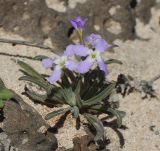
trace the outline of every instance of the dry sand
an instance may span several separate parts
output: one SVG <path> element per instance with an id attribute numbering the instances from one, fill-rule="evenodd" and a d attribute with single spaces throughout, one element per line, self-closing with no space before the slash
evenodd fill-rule
<path id="1" fill-rule="evenodd" d="M 107 147 L 113 151 L 160 151 L 160 101 L 156 99 L 146 100 L 141 100 L 141 95 L 137 93 L 134 93 L 122 99 L 121 98 L 120 109 L 126 112 L 126 116 L 123 121 L 123 124 L 129 128 L 126 130 L 120 130 L 123 135 L 125 140 L 125 144 L 123 148 L 120 148 L 119 139 L 115 132 L 111 128 L 106 128 L 107 136 L 111 140 L 111 144 Z M 138 40 L 122 42 L 121 40 L 116 40 L 115 43 L 119 45 L 119 48 L 116 48 L 114 53 L 107 52 L 104 59 L 111 58 L 115 58 L 121 60 L 123 63 L 123 65 L 110 65 L 109 68 L 110 72 L 109 79 L 116 79 L 117 75 L 121 73 L 129 74 L 140 79 L 148 80 L 156 75 L 160 73 L 160 26 L 159 24 L 160 10 L 156 10 L 153 8 L 152 10 L 153 16 L 149 24 L 145 26 L 137 20 L 137 25 L 136 30 L 139 36 L 150 39 L 148 41 Z M 26 97 L 20 94 L 24 91 L 25 83 L 17 79 L 22 75 L 19 70 L 19 66 L 10 59 L 14 57 L 2 56 L 0 54 L 0 76 L 4 81 L 8 88 L 12 89 L 20 95 L 21 95 L 25 102 L 31 105 L 44 117 L 51 109 L 41 105 L 35 104 L 30 100 Z M 64 127 L 60 129 L 58 134 L 56 134 L 59 144 L 59 146 L 63 146 L 67 148 L 72 147 L 72 137 L 79 135 L 84 135 L 85 133 L 82 127 L 78 132 L 73 126 L 73 120 L 69 118 L 70 120 L 66 121 Z M 0 43 L 0 52 L 8 53 L 14 55 L 16 54 L 30 56 L 42 55 L 46 55 L 52 57 L 54 55 L 46 50 L 24 46 L 11 46 L 10 44 L 6 44 Z M 0 38 L 16 39 L 23 40 L 23 38 L 4 31 L 0 29 Z M 41 63 L 26 59 L 22 59 L 30 64 L 41 73 L 47 72 L 42 68 Z M 158 95 L 160 95 L 160 80 L 156 82 Z M 150 126 L 155 126 L 154 131 L 150 131 Z M 53 121 L 48 122 L 52 125 Z"/>

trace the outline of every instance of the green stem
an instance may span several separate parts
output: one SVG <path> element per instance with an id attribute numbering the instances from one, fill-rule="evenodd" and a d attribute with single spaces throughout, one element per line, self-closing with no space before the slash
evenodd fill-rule
<path id="1" fill-rule="evenodd" d="M 84 45 L 83 35 L 83 31 L 84 30 L 80 29 L 76 31 L 78 32 L 77 33 L 80 40 L 80 43 Z"/>

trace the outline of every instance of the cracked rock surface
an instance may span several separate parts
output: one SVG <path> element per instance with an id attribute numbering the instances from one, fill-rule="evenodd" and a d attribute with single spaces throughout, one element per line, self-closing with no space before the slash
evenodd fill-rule
<path id="1" fill-rule="evenodd" d="M 111 42 L 116 39 L 120 39 L 124 40 L 136 38 L 135 28 L 136 22 L 136 17 L 140 18 L 144 23 L 148 23 L 150 19 L 151 13 L 151 7 L 155 5 L 155 0 L 141 0 L 139 3 L 138 0 L 89 0 L 81 1 L 83 2 L 75 1 L 63 0 L 59 1 L 53 0 L 54 1 L 46 0 L 48 1 L 42 0 L 0 0 L 0 27 L 4 29 L 9 32 L 15 33 L 25 38 L 30 41 L 38 43 L 44 43 L 47 39 L 51 41 L 52 46 L 54 46 L 57 51 L 61 51 L 66 48 L 64 47 L 71 41 L 67 36 L 69 33 L 71 27 L 69 24 L 68 20 L 78 15 L 88 17 L 89 19 L 88 28 L 87 33 L 91 32 L 95 32 L 103 35 L 107 40 Z M 57 11 L 58 8 L 65 11 L 61 12 Z M 63 43 L 60 42 L 63 41 Z"/>

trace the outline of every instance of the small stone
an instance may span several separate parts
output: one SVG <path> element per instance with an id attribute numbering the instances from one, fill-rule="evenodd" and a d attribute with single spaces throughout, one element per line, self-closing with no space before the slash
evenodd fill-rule
<path id="1" fill-rule="evenodd" d="M 120 8 L 120 5 L 116 5 L 118 6 L 111 7 L 109 10 L 110 15 L 112 16 L 116 14 L 118 9 Z"/>
<path id="2" fill-rule="evenodd" d="M 109 20 L 105 23 L 105 25 L 106 29 L 110 32 L 117 35 L 120 34 L 122 29 L 120 23 L 115 21 L 111 19 Z"/>
<path id="3" fill-rule="evenodd" d="M 155 131 L 155 135 L 159 135 L 159 131 Z"/>

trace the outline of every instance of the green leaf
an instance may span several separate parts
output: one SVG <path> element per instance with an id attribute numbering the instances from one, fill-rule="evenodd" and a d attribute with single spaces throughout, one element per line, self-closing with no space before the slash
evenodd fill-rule
<path id="1" fill-rule="evenodd" d="M 71 86 L 69 85 L 71 85 L 67 76 L 64 71 L 63 74 L 61 78 L 62 83 L 61 81 L 61 87 L 66 88 Z"/>
<path id="2" fill-rule="evenodd" d="M 45 102 L 47 98 L 47 95 L 41 95 L 32 91 L 28 90 L 27 89 L 25 93 L 26 93 L 29 97 L 35 101 L 42 103 L 46 103 Z"/>
<path id="3" fill-rule="evenodd" d="M 90 98 L 96 94 L 98 90 L 99 89 L 97 80 L 93 80 L 95 81 L 93 82 L 92 83 L 89 87 L 88 89 L 83 96 L 84 101 L 85 100 Z"/>
<path id="4" fill-rule="evenodd" d="M 42 55 L 37 55 L 39 56 L 35 56 L 34 59 L 36 60 L 43 61 L 41 60 L 45 59 L 49 57 Z"/>
<path id="5" fill-rule="evenodd" d="M 3 108 L 5 104 L 5 102 L 8 100 L 4 100 L 0 99 L 0 108 Z"/>
<path id="6" fill-rule="evenodd" d="M 97 111 L 97 112 L 102 114 L 103 112 L 104 114 L 106 110 L 104 106 L 102 105 L 104 104 L 98 104 L 96 105 L 90 106 L 88 110 L 91 111 Z"/>
<path id="7" fill-rule="evenodd" d="M 1 78 L 0 79 L 0 108 L 3 108 L 5 104 L 6 100 L 7 101 L 13 97 L 14 97 L 14 92 L 13 91 L 6 88 L 5 89 L 5 85 Z"/>
<path id="8" fill-rule="evenodd" d="M 115 85 L 117 84 L 113 83 L 111 84 L 101 92 L 97 95 L 85 101 L 84 101 L 83 105 L 86 106 L 90 106 L 96 104 L 100 102 L 104 99 L 110 95 L 115 87 Z"/>
<path id="9" fill-rule="evenodd" d="M 65 104 L 65 101 L 61 92 L 61 88 L 60 90 L 57 90 L 54 94 L 54 95 L 50 96 L 52 97 L 48 99 L 54 100 L 59 103 L 61 104 Z"/>
<path id="10" fill-rule="evenodd" d="M 41 75 L 36 71 L 29 65 L 22 61 L 18 61 L 18 64 L 23 68 L 26 73 L 32 77 L 34 77 L 39 79 L 43 79 L 43 76 Z"/>
<path id="11" fill-rule="evenodd" d="M 83 107 L 83 102 L 82 104 L 83 101 L 78 93 L 76 96 L 76 104 L 79 108 Z"/>
<path id="12" fill-rule="evenodd" d="M 71 112 L 73 113 L 73 117 L 76 118 L 78 118 L 79 114 L 79 108 L 77 106 L 73 106 L 75 107 L 72 107 Z"/>
<path id="13" fill-rule="evenodd" d="M 103 124 L 96 116 L 89 114 L 85 114 L 85 116 L 88 121 L 91 125 L 93 125 L 96 130 L 96 135 L 94 139 L 96 141 L 103 139 L 105 136 L 104 137 L 105 132 Z"/>
<path id="14" fill-rule="evenodd" d="M 105 63 L 106 64 L 110 64 L 114 63 L 122 65 L 123 64 L 120 60 L 114 59 L 108 59 L 110 60 L 106 60 Z"/>
<path id="15" fill-rule="evenodd" d="M 76 103 L 79 108 L 83 107 L 82 106 L 82 101 L 80 96 L 81 86 L 81 80 L 83 79 L 80 78 L 77 83 L 76 87 L 74 91 L 76 98 Z"/>
<path id="16" fill-rule="evenodd" d="M 120 114 L 121 118 L 124 118 L 126 114 L 124 111 L 115 110 L 119 113 L 119 116 Z"/>
<path id="17" fill-rule="evenodd" d="M 31 82 L 37 85 L 42 88 L 46 91 L 48 95 L 52 92 L 51 91 L 54 87 L 55 86 L 51 85 L 47 82 L 43 80 L 38 79 L 34 77 L 28 76 L 23 76 L 18 79 L 21 80 L 22 80 Z"/>
<path id="18" fill-rule="evenodd" d="M 12 98 L 14 96 L 14 92 L 8 89 L 4 88 L 5 89 L 1 89 L 0 92 L 0 99 L 4 100 L 8 100 Z"/>
<path id="19" fill-rule="evenodd" d="M 62 95 L 67 103 L 68 104 L 71 106 L 76 106 L 76 96 L 74 92 L 73 93 L 72 88 L 64 88 L 66 89 L 62 89 L 61 92 Z"/>
<path id="20" fill-rule="evenodd" d="M 79 79 L 75 89 L 74 91 L 76 95 L 80 95 L 81 83 L 81 79 Z"/>
<path id="21" fill-rule="evenodd" d="M 118 127 L 121 127 L 122 123 L 122 119 L 125 115 L 125 112 L 116 110 L 112 108 L 108 108 L 107 111 L 111 113 L 112 115 L 116 116 L 117 120 Z"/>
<path id="22" fill-rule="evenodd" d="M 56 111 L 54 111 L 50 113 L 45 116 L 45 120 L 48 120 L 52 118 L 61 114 L 63 114 L 69 111 L 70 109 L 71 111 L 71 107 L 67 107 L 69 108 L 60 109 Z"/>

